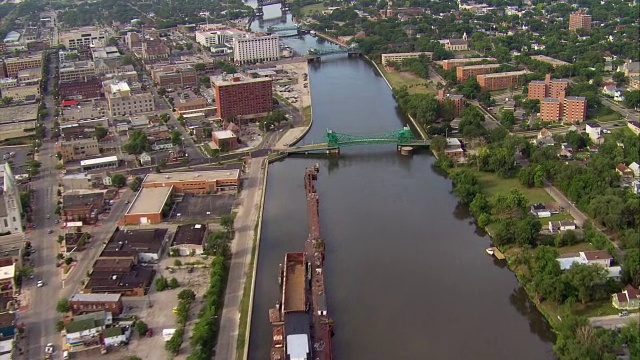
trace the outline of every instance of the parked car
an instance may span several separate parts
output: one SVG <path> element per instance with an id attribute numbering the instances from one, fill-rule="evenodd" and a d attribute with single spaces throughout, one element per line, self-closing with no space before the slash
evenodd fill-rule
<path id="1" fill-rule="evenodd" d="M 629 316 L 629 312 L 627 311 L 623 311 L 619 313 L 619 316 L 622 317 Z"/>
<path id="2" fill-rule="evenodd" d="M 38 280 L 37 285 L 37 287 L 43 287 L 44 285 L 44 284 L 43 280 Z"/>
<path id="3" fill-rule="evenodd" d="M 54 352 L 54 347 L 53 343 L 48 343 L 45 348 L 45 353 L 48 354 L 53 354 Z"/>

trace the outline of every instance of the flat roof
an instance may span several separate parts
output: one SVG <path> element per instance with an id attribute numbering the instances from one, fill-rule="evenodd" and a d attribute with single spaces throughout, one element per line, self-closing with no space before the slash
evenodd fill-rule
<path id="1" fill-rule="evenodd" d="M 95 165 L 117 161 L 118 161 L 118 157 L 114 155 L 114 156 L 103 157 L 85 160 L 82 160 L 80 163 L 81 166 L 94 165 Z"/>
<path id="2" fill-rule="evenodd" d="M 112 235 L 100 255 L 101 258 L 134 256 L 140 253 L 157 253 L 161 248 L 163 242 L 168 230 L 161 228 L 139 229 L 121 229 L 117 228 Z"/>
<path id="3" fill-rule="evenodd" d="M 14 278 L 15 274 L 15 264 L 12 264 L 12 265 L 0 267 L 0 279 L 10 279 Z"/>
<path id="4" fill-rule="evenodd" d="M 222 130 L 220 131 L 216 131 L 213 133 L 215 137 L 219 139 L 223 139 L 236 138 L 236 136 L 232 131 L 228 130 Z"/>
<path id="5" fill-rule="evenodd" d="M 232 179 L 238 179 L 240 174 L 240 169 L 233 169 L 231 170 L 223 170 L 201 171 L 180 172 L 166 173 L 150 173 L 144 178 L 143 183 L 157 183 L 183 181 L 196 181 L 194 180 L 212 181 Z"/>
<path id="6" fill-rule="evenodd" d="M 141 214 L 160 213 L 170 194 L 174 186 L 170 186 L 168 187 L 164 187 L 142 188 L 136 196 L 126 214 Z"/>
<path id="7" fill-rule="evenodd" d="M 120 300 L 122 296 L 121 294 L 112 294 L 108 293 L 100 294 L 82 294 L 78 293 L 80 294 L 75 294 L 71 296 L 70 301 L 94 302 L 115 302 Z"/>
<path id="8" fill-rule="evenodd" d="M 519 71 L 503 72 L 487 74 L 479 75 L 477 76 L 482 76 L 486 78 L 492 78 L 506 76 L 514 76 L 523 75 L 529 73 L 529 72 L 525 70 L 521 70 Z"/>
<path id="9" fill-rule="evenodd" d="M 187 224 L 178 226 L 174 237 L 173 244 L 174 246 L 184 244 L 202 245 L 204 240 L 205 235 L 207 230 L 207 224 Z"/>
<path id="10" fill-rule="evenodd" d="M 4 124 L 20 122 L 32 121 L 36 121 L 37 117 L 38 105 L 33 105 L 11 106 L 2 108 L 2 111 L 0 111 L 0 124 Z"/>
<path id="11" fill-rule="evenodd" d="M 534 55 L 530 58 L 534 59 L 554 65 L 567 65 L 570 63 L 557 59 L 544 55 Z"/>
<path id="12" fill-rule="evenodd" d="M 463 66 L 459 67 L 463 69 L 463 70 L 470 69 L 490 68 L 495 68 L 501 66 L 500 64 L 479 64 L 477 65 L 473 65 Z"/>

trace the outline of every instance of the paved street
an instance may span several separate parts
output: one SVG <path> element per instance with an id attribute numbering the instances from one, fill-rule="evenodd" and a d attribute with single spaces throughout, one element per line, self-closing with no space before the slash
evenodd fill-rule
<path id="1" fill-rule="evenodd" d="M 628 316 L 620 317 L 619 315 L 615 315 L 589 318 L 590 324 L 596 327 L 601 327 L 611 329 L 619 328 L 619 327 L 627 325 L 635 321 L 637 325 L 640 321 L 640 313 L 636 312 L 637 313 L 632 313 Z"/>
<path id="2" fill-rule="evenodd" d="M 640 113 L 631 109 L 626 108 L 612 101 L 608 98 L 601 96 L 601 100 L 604 105 L 621 114 L 624 119 L 630 121 L 640 121 Z"/>
<path id="3" fill-rule="evenodd" d="M 254 230 L 260 211 L 260 199 L 264 190 L 262 186 L 264 176 L 262 167 L 266 165 L 266 158 L 257 158 L 250 161 L 241 197 L 241 204 L 235 222 L 236 233 L 232 245 L 232 258 L 225 296 L 215 359 L 228 360 L 236 359 L 236 346 L 239 326 L 240 306 L 245 279 L 248 271 L 248 265 L 250 260 L 254 235 Z"/>

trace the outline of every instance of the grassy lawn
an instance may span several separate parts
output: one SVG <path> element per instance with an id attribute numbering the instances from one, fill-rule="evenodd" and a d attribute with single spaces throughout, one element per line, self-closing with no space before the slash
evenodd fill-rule
<path id="1" fill-rule="evenodd" d="M 312 109 L 310 105 L 304 108 L 302 112 L 303 118 L 302 125 L 304 126 L 308 126 L 311 124 L 312 118 Z"/>
<path id="2" fill-rule="evenodd" d="M 591 114 L 590 115 L 589 119 L 598 121 L 599 122 L 603 122 L 614 121 L 620 119 L 622 119 L 621 115 L 617 112 L 605 106 L 601 106 L 598 110 Z"/>
<path id="3" fill-rule="evenodd" d="M 303 16 L 308 16 L 315 12 L 321 12 L 325 10 L 327 8 L 321 3 L 317 4 L 314 4 L 305 6 L 301 8 L 301 12 Z"/>
<path id="4" fill-rule="evenodd" d="M 572 306 L 572 313 L 576 315 L 588 317 L 592 317 L 612 315 L 617 315 L 620 311 L 612 306 L 611 300 L 602 300 L 600 301 L 594 302 L 586 304 L 582 304 L 578 302 Z"/>
<path id="5" fill-rule="evenodd" d="M 393 88 L 399 88 L 403 86 L 407 86 L 409 93 L 430 93 L 435 94 L 435 90 L 428 86 L 427 83 L 428 80 L 420 78 L 413 74 L 408 72 L 387 71 L 382 65 L 379 65 L 380 69 L 385 77 L 389 82 Z"/>
<path id="6" fill-rule="evenodd" d="M 531 204 L 536 203 L 544 203 L 553 201 L 552 197 L 542 188 L 528 188 L 522 185 L 518 180 L 513 178 L 507 179 L 503 179 L 492 173 L 482 172 L 477 171 L 470 168 L 472 172 L 478 179 L 482 189 L 489 198 L 497 194 L 507 195 L 511 189 L 518 189 L 525 195 Z"/>
<path id="7" fill-rule="evenodd" d="M 592 251 L 597 250 L 589 243 L 580 243 L 578 244 L 557 248 L 558 252 L 562 255 L 564 254 L 577 253 L 583 251 Z"/>

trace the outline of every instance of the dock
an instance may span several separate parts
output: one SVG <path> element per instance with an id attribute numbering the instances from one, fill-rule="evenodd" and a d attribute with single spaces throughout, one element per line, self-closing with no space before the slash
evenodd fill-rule
<path id="1" fill-rule="evenodd" d="M 493 251 L 493 255 L 499 260 L 504 260 L 506 259 L 503 253 L 496 247 L 491 247 L 491 248 Z"/>

